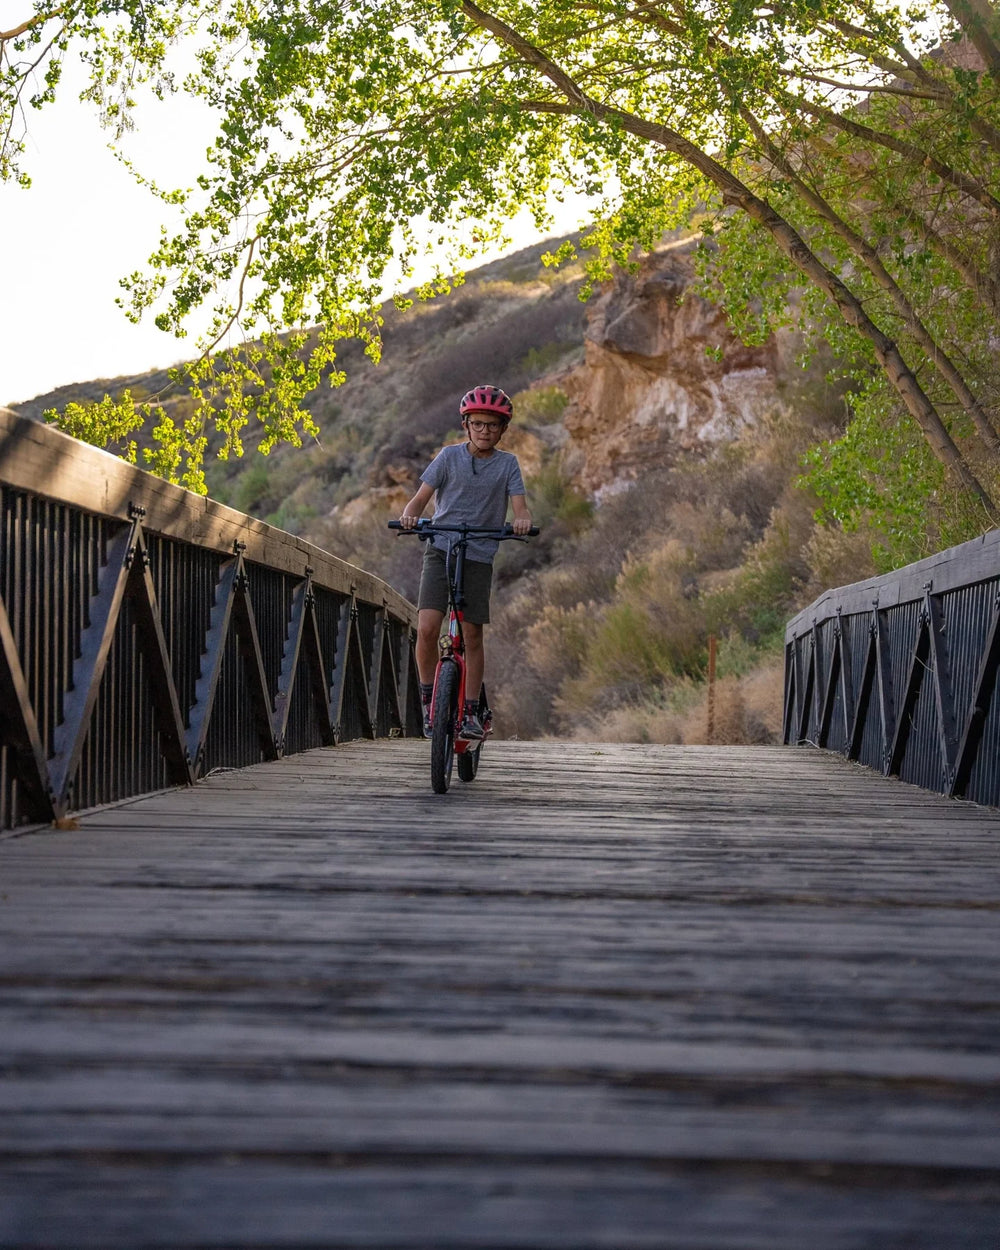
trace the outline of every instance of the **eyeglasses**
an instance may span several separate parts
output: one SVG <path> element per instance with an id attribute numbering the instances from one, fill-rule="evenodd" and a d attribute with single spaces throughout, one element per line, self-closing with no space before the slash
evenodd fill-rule
<path id="1" fill-rule="evenodd" d="M 476 420 L 468 419 L 468 427 L 478 433 L 487 432 L 494 433 L 501 429 L 502 425 L 497 422 Z"/>

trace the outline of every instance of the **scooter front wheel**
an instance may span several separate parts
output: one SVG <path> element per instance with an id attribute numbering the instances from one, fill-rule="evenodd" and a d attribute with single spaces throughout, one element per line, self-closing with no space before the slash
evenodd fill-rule
<path id="1" fill-rule="evenodd" d="M 440 794 L 446 793 L 449 789 L 454 759 L 454 738 L 458 707 L 459 672 L 455 662 L 446 660 L 441 663 L 437 679 L 432 718 L 431 759 L 431 778 L 433 792 Z"/>

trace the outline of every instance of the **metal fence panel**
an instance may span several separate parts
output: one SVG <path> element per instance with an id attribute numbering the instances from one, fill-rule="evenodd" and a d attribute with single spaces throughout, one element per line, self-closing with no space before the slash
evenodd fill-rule
<path id="1" fill-rule="evenodd" d="M 1000 529 L 888 575 L 827 592 L 787 624 L 784 742 L 835 750 L 868 766 L 926 788 L 991 805 L 1000 805 L 1000 698 L 996 697 L 1000 664 Z"/>
<path id="2" fill-rule="evenodd" d="M 386 584 L 326 552 L 231 509 L 181 490 L 48 428 L 0 409 L 0 828 L 62 817 L 70 812 L 194 780 L 215 768 L 235 768 L 352 737 L 421 733 L 421 716 L 410 679 L 416 610 Z"/>

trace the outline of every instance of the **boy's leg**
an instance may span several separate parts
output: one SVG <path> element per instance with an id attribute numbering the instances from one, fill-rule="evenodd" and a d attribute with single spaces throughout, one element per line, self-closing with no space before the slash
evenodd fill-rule
<path id="1" fill-rule="evenodd" d="M 417 637 L 415 647 L 415 654 L 420 682 L 425 685 L 433 683 L 438 656 L 438 642 L 444 618 L 444 613 L 435 609 L 421 608 L 418 613 Z"/>
<path id="2" fill-rule="evenodd" d="M 484 562 L 468 561 L 466 565 L 465 589 L 466 593 L 466 610 L 464 614 L 463 630 L 466 652 L 466 700 L 477 705 L 484 674 L 484 627 L 490 617 L 490 603 L 492 576 L 492 565 Z"/>
<path id="3" fill-rule="evenodd" d="M 438 641 L 444 617 L 444 613 L 435 609 L 423 608 L 418 610 L 418 623 L 415 650 L 422 708 L 424 737 L 428 738 L 432 735 L 431 707 L 433 692 L 433 687 L 438 651 Z"/>
<path id="4" fill-rule="evenodd" d="M 469 622 L 463 622 L 466 662 L 466 701 L 477 703 L 484 676 L 484 626 Z"/>
<path id="5" fill-rule="evenodd" d="M 467 622 L 462 625 L 465 644 L 466 670 L 465 704 L 462 715 L 461 736 L 471 740 L 482 739 L 484 735 L 484 729 L 479 717 L 478 705 L 479 695 L 483 680 L 484 668 L 483 625 Z"/>

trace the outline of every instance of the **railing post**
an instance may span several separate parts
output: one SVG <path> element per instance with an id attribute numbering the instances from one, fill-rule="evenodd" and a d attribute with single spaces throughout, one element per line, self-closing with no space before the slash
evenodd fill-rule
<path id="1" fill-rule="evenodd" d="M 706 740 L 709 745 L 713 744 L 715 732 L 715 691 L 716 669 L 716 654 L 717 642 L 716 637 L 713 633 L 708 640 L 708 669 L 707 712 Z"/>

